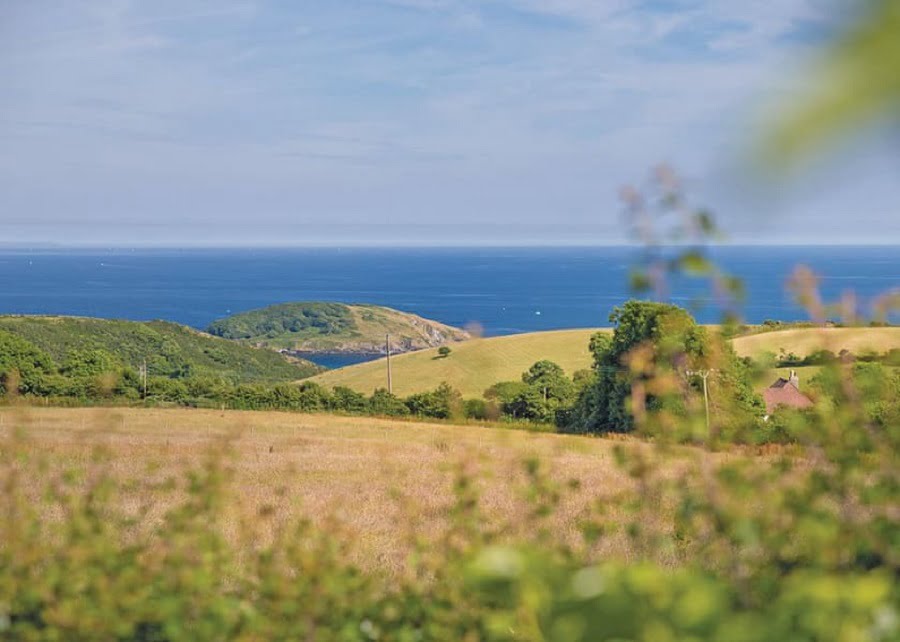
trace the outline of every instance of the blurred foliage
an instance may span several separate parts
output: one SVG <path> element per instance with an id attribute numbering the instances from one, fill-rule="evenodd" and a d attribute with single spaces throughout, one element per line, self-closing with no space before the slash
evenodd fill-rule
<path id="1" fill-rule="evenodd" d="M 118 500 L 122 487 L 101 454 L 59 475 L 47 475 L 47 466 L 15 431 L 6 432 L 0 453 L 0 640 L 222 641 L 309 640 L 759 641 L 900 641 L 900 419 L 897 414 L 898 380 L 879 364 L 829 359 L 813 385 L 817 397 L 810 411 L 779 413 L 763 427 L 790 447 L 740 448 L 722 443 L 723 434 L 696 431 L 701 413 L 696 392 L 672 387 L 679 355 L 703 360 L 702 368 L 718 369 L 732 360 L 726 353 L 693 347 L 699 334 L 680 311 L 673 327 L 659 308 L 642 308 L 632 331 L 592 342 L 596 354 L 616 354 L 629 371 L 627 409 L 653 443 L 624 441 L 616 447 L 617 462 L 630 481 L 579 521 L 584 539 L 577 546 L 553 536 L 548 526 L 566 490 L 534 460 L 525 460 L 528 519 L 506 538 L 487 527 L 475 482 L 460 464 L 445 532 L 428 541 L 417 539 L 406 569 L 394 576 L 349 565 L 341 532 L 300 523 L 272 525 L 270 508 L 226 524 L 232 483 L 227 452 L 212 453 L 206 466 L 161 484 L 143 477 L 133 481 L 150 496 L 184 490 L 161 519 L 147 508 L 129 511 Z M 799 149 L 838 125 L 867 115 L 897 96 L 898 2 L 869 2 L 869 18 L 840 42 L 832 56 L 833 71 L 789 148 Z M 729 296 L 739 290 L 694 246 L 673 259 L 651 243 L 644 269 L 636 271 L 635 286 L 661 290 L 669 273 L 706 274 Z M 6 386 L 49 371 L 44 353 L 0 334 L 10 359 L 34 358 L 34 371 L 8 370 Z M 801 272 L 794 291 L 817 323 L 829 307 L 817 293 L 815 279 Z M 629 559 L 609 559 L 598 553 L 608 539 L 623 537 L 631 543 Z M 681 407 L 641 413 L 650 396 L 681 397 Z M 713 227 L 710 215 L 695 212 L 684 219 L 705 234 Z M 370 400 L 383 408 L 410 408 L 383 390 Z M 666 436 L 691 434 L 698 447 L 675 447 Z M 862 317 L 844 301 L 835 306 L 858 322 Z M 900 302 L 895 295 L 882 301 L 885 313 Z M 309 399 L 323 399 L 321 390 L 301 388 Z M 632 197 L 632 212 L 647 210 Z M 631 317 L 620 311 L 619 324 Z"/>
<path id="2" fill-rule="evenodd" d="M 900 114 L 900 0 L 868 0 L 850 4 L 843 11 L 855 12 L 848 16 L 849 25 L 830 47 L 820 56 L 805 80 L 811 86 L 792 103 L 784 107 L 780 115 L 766 133 L 764 158 L 769 166 L 782 167 L 809 155 L 838 134 L 852 132 L 859 126 L 881 120 L 895 125 Z"/>
<path id="3" fill-rule="evenodd" d="M 633 240 L 643 248 L 639 260 L 632 268 L 629 279 L 632 291 L 639 295 L 652 295 L 661 300 L 669 298 L 673 278 L 684 278 L 707 281 L 709 293 L 707 298 L 691 301 L 690 309 L 695 310 L 711 304 L 723 311 L 726 330 L 737 322 L 745 294 L 743 282 L 717 265 L 708 252 L 709 243 L 723 240 L 723 235 L 716 224 L 714 216 L 709 210 L 693 207 L 685 194 L 682 180 L 674 170 L 666 164 L 655 168 L 645 189 L 629 186 L 623 188 L 620 195 L 624 206 L 625 221 Z"/>

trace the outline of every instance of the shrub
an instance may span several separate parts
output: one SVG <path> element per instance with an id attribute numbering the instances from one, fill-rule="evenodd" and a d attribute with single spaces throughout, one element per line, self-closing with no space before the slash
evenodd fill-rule
<path id="1" fill-rule="evenodd" d="M 340 411 L 352 413 L 366 413 L 369 409 L 369 401 L 363 394 L 346 387 L 338 386 L 333 389 L 331 394 L 332 400 L 332 408 Z"/>
<path id="2" fill-rule="evenodd" d="M 442 383 L 438 388 L 432 391 L 412 395 L 406 399 L 405 403 L 411 414 L 426 417 L 444 419 L 448 419 L 462 414 L 463 410 L 462 398 L 459 392 L 446 383 Z"/>
<path id="3" fill-rule="evenodd" d="M 401 399 L 382 388 L 375 391 L 369 400 L 369 407 L 372 413 L 376 415 L 387 416 L 402 416 L 409 415 L 410 411 L 407 405 Z"/>

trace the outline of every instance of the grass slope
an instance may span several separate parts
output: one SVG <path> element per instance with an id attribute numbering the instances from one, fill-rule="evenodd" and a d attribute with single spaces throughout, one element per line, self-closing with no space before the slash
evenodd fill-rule
<path id="1" fill-rule="evenodd" d="M 451 356 L 437 359 L 437 350 L 433 349 L 401 355 L 392 359 L 393 385 L 395 394 L 403 396 L 431 389 L 445 381 L 461 391 L 465 397 L 481 397 L 486 389 L 499 381 L 520 379 L 522 373 L 537 361 L 547 359 L 555 361 L 571 376 L 577 370 L 591 367 L 592 361 L 588 348 L 589 338 L 597 329 L 577 329 L 523 334 L 472 340 L 453 346 Z M 312 380 L 327 386 L 345 386 L 368 394 L 378 387 L 386 387 L 386 365 L 383 359 L 323 373 Z"/>
<path id="2" fill-rule="evenodd" d="M 500 381 L 519 379 L 522 372 L 540 359 L 549 359 L 561 365 L 570 376 L 578 369 L 591 367 L 592 362 L 588 349 L 589 338 L 597 330 L 583 329 L 530 333 L 467 341 L 454 346 L 452 354 L 447 359 L 436 359 L 436 349 L 398 356 L 393 361 L 394 393 L 405 395 L 432 389 L 444 381 L 459 389 L 467 397 L 480 397 L 486 388 Z M 802 357 L 818 349 L 829 349 L 837 354 L 842 348 L 858 354 L 868 350 L 883 352 L 900 347 L 900 328 L 886 328 L 807 328 L 768 332 L 734 339 L 733 344 L 738 355 L 758 357 L 766 352 L 778 353 L 782 347 Z M 386 366 L 383 359 L 323 373 L 312 380 L 327 386 L 346 386 L 367 394 L 386 385 Z M 819 368 L 803 368 L 801 375 L 808 380 Z M 773 381 L 780 374 L 773 369 Z M 769 382 L 760 382 L 761 387 L 769 386 Z"/>
<path id="3" fill-rule="evenodd" d="M 25 316 L 0 316 L 0 330 L 14 334 L 47 352 L 60 366 L 72 351 L 103 350 L 116 356 L 123 364 L 136 368 L 147 358 L 151 374 L 160 376 L 207 375 L 225 378 L 237 382 L 289 381 L 310 376 L 322 370 L 308 361 L 291 360 L 273 351 L 254 348 L 206 334 L 175 323 L 160 321 L 142 322 L 75 317 Z"/>
<path id="4" fill-rule="evenodd" d="M 478 478 L 480 494 L 489 524 L 499 519 L 525 523 L 524 515 L 534 509 L 523 502 L 527 482 L 522 461 L 538 456 L 559 484 L 578 478 L 581 486 L 563 505 L 554 527 L 560 537 L 576 535 L 581 513 L 607 493 L 615 493 L 631 482 L 614 464 L 613 446 L 619 441 L 466 426 L 440 425 L 369 418 L 266 412 L 210 411 L 206 410 L 0 408 L 0 449 L 8 444 L 18 428 L 32 459 L 47 463 L 41 475 L 32 480 L 36 506 L 40 507 L 42 482 L 74 468 L 83 471 L 102 446 L 104 469 L 121 478 L 121 500 L 134 507 L 149 506 L 154 519 L 181 496 L 159 480 L 183 480 L 187 471 L 201 468 L 215 450 L 227 443 L 232 456 L 228 463 L 235 476 L 222 518 L 227 527 L 230 517 L 245 511 L 270 529 L 303 515 L 352 546 L 348 556 L 365 568 L 378 568 L 389 572 L 400 567 L 409 553 L 410 534 L 434 540 L 442 532 L 453 501 L 454 476 L 461 465 Z M 262 517 L 262 506 L 278 518 Z M 146 485 L 124 483 L 146 478 Z"/>
<path id="5" fill-rule="evenodd" d="M 339 303 L 300 302 L 280 304 L 237 314 L 214 322 L 208 329 L 211 334 L 260 346 L 303 352 L 337 352 L 384 353 L 386 333 L 391 335 L 393 349 L 402 352 L 439 346 L 447 343 L 468 339 L 469 335 L 462 330 L 412 314 L 375 305 L 348 305 Z"/>
<path id="6" fill-rule="evenodd" d="M 782 350 L 804 358 L 816 350 L 825 349 L 838 354 L 843 348 L 855 354 L 871 351 L 883 353 L 895 348 L 900 348 L 900 327 L 883 327 L 871 328 L 811 328 L 791 329 L 768 332 L 736 338 L 732 342 L 736 352 L 741 356 L 759 357 L 767 352 L 778 355 Z"/>

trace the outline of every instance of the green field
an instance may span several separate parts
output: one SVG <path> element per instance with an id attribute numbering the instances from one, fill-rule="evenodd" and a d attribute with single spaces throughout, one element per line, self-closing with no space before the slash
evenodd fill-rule
<path id="1" fill-rule="evenodd" d="M 589 338 L 597 329 L 577 329 L 523 334 L 472 340 L 453 345 L 450 357 L 439 358 L 436 348 L 397 356 L 392 359 L 393 393 L 404 396 L 431 389 L 446 381 L 459 390 L 466 397 L 481 397 L 487 388 L 500 381 L 520 379 L 522 373 L 537 361 L 547 359 L 555 361 L 571 376 L 577 370 L 591 367 L 592 361 L 588 348 Z M 324 373 L 311 380 L 327 386 L 346 386 L 368 394 L 378 387 L 386 387 L 386 361 L 382 359 Z"/>
<path id="2" fill-rule="evenodd" d="M 487 388 L 500 381 L 518 380 L 523 372 L 538 360 L 549 359 L 561 365 L 568 375 L 592 365 L 587 343 L 596 329 L 579 329 L 531 333 L 473 340 L 454 345 L 450 356 L 444 359 L 437 358 L 437 350 L 433 349 L 401 355 L 392 359 L 394 393 L 403 396 L 432 389 L 445 381 L 461 391 L 465 397 L 480 397 Z M 733 345 L 738 355 L 757 357 L 768 351 L 777 354 L 782 348 L 802 357 L 818 349 L 828 349 L 836 354 L 845 348 L 857 354 L 869 351 L 883 353 L 900 346 L 900 328 L 806 328 L 767 332 L 733 339 Z M 346 386 L 367 394 L 379 387 L 386 387 L 386 361 L 382 359 L 324 373 L 311 380 L 327 386 Z M 801 375 L 806 381 L 819 370 L 815 367 L 801 368 Z M 788 370 L 772 370 L 773 380 Z M 759 382 L 762 387 L 769 386 L 769 382 Z"/>

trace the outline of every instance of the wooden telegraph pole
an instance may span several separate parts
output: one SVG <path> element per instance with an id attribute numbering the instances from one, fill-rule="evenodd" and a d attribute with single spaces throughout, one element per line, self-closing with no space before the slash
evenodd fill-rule
<path id="1" fill-rule="evenodd" d="M 712 369 L 702 369 L 695 371 L 687 371 L 686 374 L 690 376 L 700 376 L 703 382 L 703 388 L 705 407 L 707 434 L 711 436 L 710 427 L 711 429 L 710 419 L 708 385 L 708 377 L 716 370 Z"/>
<path id="2" fill-rule="evenodd" d="M 392 378 L 391 355 L 391 349 L 390 338 L 389 334 L 386 334 L 386 352 L 387 358 L 386 362 L 387 368 L 387 382 L 388 392 L 392 395 Z"/>
<path id="3" fill-rule="evenodd" d="M 147 394 L 147 383 L 148 373 L 147 362 L 144 358 L 140 371 L 141 380 L 142 388 L 142 399 L 146 400 Z"/>

